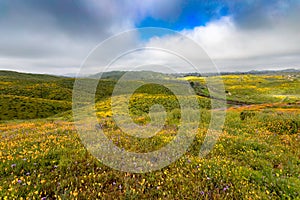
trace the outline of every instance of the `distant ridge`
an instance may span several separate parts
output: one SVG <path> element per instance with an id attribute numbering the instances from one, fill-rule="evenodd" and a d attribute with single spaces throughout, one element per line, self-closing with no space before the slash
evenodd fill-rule
<path id="1" fill-rule="evenodd" d="M 216 73 L 200 73 L 196 72 L 184 73 L 180 73 L 168 74 L 160 72 L 146 71 L 108 71 L 110 72 L 99 73 L 91 75 L 83 76 L 86 78 L 99 78 L 100 74 L 101 75 L 101 79 L 108 79 L 117 80 L 121 77 L 126 73 L 129 72 L 133 75 L 135 75 L 141 77 L 145 76 L 156 77 L 170 77 L 199 76 L 207 76 L 220 75 Z M 45 80 L 45 78 L 54 80 L 62 77 L 69 78 L 75 78 L 77 74 L 73 73 L 70 73 L 63 75 L 44 74 L 34 73 L 19 72 L 15 71 L 4 70 L 0 70 L 0 76 L 13 76 L 13 77 L 22 79 L 31 78 Z M 254 70 L 242 72 L 238 71 L 232 72 L 220 72 L 221 75 L 248 74 L 269 74 L 292 73 L 300 73 L 300 69 L 288 68 L 290 69 L 274 70 Z"/>
<path id="2" fill-rule="evenodd" d="M 217 73 L 196 73 L 198 72 L 190 73 L 182 73 L 174 74 L 172 75 L 179 76 L 183 76 L 181 77 L 190 76 L 207 76 L 224 75 L 235 75 L 250 74 L 254 74 L 252 75 L 259 74 L 274 74 L 291 73 L 300 73 L 300 69 L 296 69 L 290 68 L 292 69 L 274 70 L 254 70 L 243 72 L 235 71 L 237 72 L 220 72 L 219 74 Z"/>
<path id="3" fill-rule="evenodd" d="M 100 78 L 101 75 L 101 79 L 110 79 L 117 80 L 119 79 L 126 73 L 127 76 L 132 78 L 133 79 L 137 78 L 141 79 L 152 78 L 165 78 L 173 76 L 171 75 L 158 72 L 148 71 L 111 71 L 109 72 L 99 73 L 92 75 L 88 76 L 88 78 Z"/>
<path id="4" fill-rule="evenodd" d="M 0 70 L 0 76 L 5 77 L 3 76 L 8 77 L 21 80 L 26 79 L 31 79 L 44 81 L 47 80 L 56 80 L 60 78 L 61 76 L 56 75 L 44 74 L 27 73 L 23 72 L 12 71 L 4 70 Z"/>

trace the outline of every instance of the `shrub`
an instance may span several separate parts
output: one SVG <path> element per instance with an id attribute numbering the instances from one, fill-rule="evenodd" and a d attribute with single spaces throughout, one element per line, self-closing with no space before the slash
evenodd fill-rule
<path id="1" fill-rule="evenodd" d="M 251 118 L 255 116 L 255 113 L 252 111 L 242 111 L 240 114 L 240 119 L 243 120 L 248 119 L 246 118 Z"/>

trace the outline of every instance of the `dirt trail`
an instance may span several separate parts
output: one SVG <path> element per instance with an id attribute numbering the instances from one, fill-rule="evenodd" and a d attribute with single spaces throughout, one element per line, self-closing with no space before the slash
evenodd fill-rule
<path id="1" fill-rule="evenodd" d="M 199 93 L 196 95 L 203 97 L 213 99 L 220 101 L 227 102 L 225 103 L 233 106 L 231 107 L 221 108 L 213 109 L 214 111 L 223 110 L 233 110 L 242 109 L 240 110 L 249 109 L 253 109 L 257 110 L 269 108 L 276 108 L 281 109 L 287 111 L 293 111 L 300 108 L 300 101 L 295 103 L 285 103 L 281 102 L 273 103 L 255 103 L 242 101 L 234 100 L 225 100 L 220 98 L 208 96 L 209 95 L 199 94 Z"/>
<path id="2" fill-rule="evenodd" d="M 217 100 L 220 101 L 225 101 L 227 104 L 232 105 L 246 106 L 247 105 L 253 105 L 256 103 L 242 101 L 234 100 L 228 100 L 215 97 L 214 97 L 207 95 L 197 93 L 198 96 L 204 97 Z"/>

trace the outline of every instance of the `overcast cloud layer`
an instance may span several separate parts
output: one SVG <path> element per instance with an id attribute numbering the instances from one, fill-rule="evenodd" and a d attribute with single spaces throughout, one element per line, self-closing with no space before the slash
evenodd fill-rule
<path id="1" fill-rule="evenodd" d="M 217 65 L 221 71 L 242 71 L 253 70 L 295 68 L 299 69 L 300 57 L 300 1 L 296 0 L 258 0 L 240 1 L 220 0 L 216 1 L 152 0 L 129 0 L 125 1 L 117 0 L 63 0 L 1 0 L 0 5 L 0 69 L 23 71 L 27 72 L 60 74 L 77 73 L 82 62 L 91 50 L 98 44 L 110 36 L 136 27 L 155 26 L 173 29 L 191 38 L 202 46 Z M 156 42 L 163 44 L 168 48 L 174 48 L 181 45 L 188 50 L 186 44 L 175 43 L 177 36 L 161 36 L 154 38 L 147 38 L 146 42 L 149 47 Z M 140 54 L 135 58 L 150 61 L 152 57 L 161 64 L 171 64 L 167 55 L 158 53 L 148 52 L 144 55 Z M 185 71 L 184 67 L 180 67 L 180 63 L 171 63 L 177 70 Z M 133 58 L 124 61 L 124 66 L 129 66 Z M 135 42 L 145 42 L 145 38 L 141 41 L 137 36 Z M 118 48 L 120 44 L 116 44 L 110 48 Z M 100 71 L 102 66 L 100 60 L 98 64 Z"/>

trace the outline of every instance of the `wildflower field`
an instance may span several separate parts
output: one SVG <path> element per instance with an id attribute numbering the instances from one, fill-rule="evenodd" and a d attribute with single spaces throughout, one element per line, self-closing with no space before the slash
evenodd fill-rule
<path id="1" fill-rule="evenodd" d="M 252 75 L 246 74 L 222 76 L 228 102 L 225 123 L 215 146 L 206 157 L 199 157 L 199 151 L 206 135 L 212 112 L 220 112 L 211 108 L 210 100 L 207 96 L 208 89 L 205 85 L 205 77 L 177 77 L 175 81 L 187 80 L 199 95 L 198 99 L 200 107 L 201 118 L 196 137 L 186 153 L 179 159 L 163 169 L 146 173 L 137 173 L 121 172 L 107 167 L 90 154 L 83 145 L 76 129 L 72 115 L 72 88 L 74 79 L 54 76 L 25 74 L 1 71 L 0 76 L 0 110 L 0 199 L 300 199 L 300 74 L 272 74 Z M 130 137 L 122 132 L 113 121 L 110 99 L 116 79 L 112 77 L 108 77 L 99 83 L 96 95 L 96 113 L 101 127 L 108 138 L 117 146 L 131 152 L 145 152 L 157 150 L 169 143 L 177 133 L 179 121 L 181 115 L 178 102 L 170 92 L 159 86 L 147 85 L 134 93 L 130 100 L 130 114 L 136 124 L 147 124 L 150 119 L 148 114 L 150 106 L 158 103 L 164 106 L 167 112 L 167 120 L 161 131 L 154 137 L 145 139 Z M 119 102 L 123 101 L 124 96 L 117 96 Z"/>

